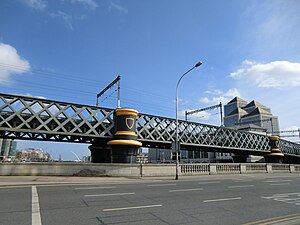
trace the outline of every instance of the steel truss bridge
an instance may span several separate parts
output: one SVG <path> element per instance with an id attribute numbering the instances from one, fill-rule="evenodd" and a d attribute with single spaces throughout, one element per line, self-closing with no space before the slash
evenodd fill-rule
<path id="1" fill-rule="evenodd" d="M 101 142 L 105 143 L 113 138 L 114 132 L 114 109 L 103 108 L 92 106 L 49 100 L 24 96 L 20 96 L 0 93 L 0 138 L 47 141 L 85 143 Z M 271 152 L 270 137 L 266 135 L 262 135 L 239 131 L 222 127 L 203 124 L 186 121 L 179 121 L 179 141 L 182 149 L 187 150 L 212 151 L 225 152 L 240 154 L 264 155 Z M 176 123 L 175 119 L 168 118 L 144 114 L 139 114 L 137 120 L 137 129 L 138 141 L 142 142 L 144 147 L 167 148 L 171 148 L 171 144 L 175 141 L 176 129 Z M 281 151 L 285 156 L 292 157 L 300 157 L 300 145 L 295 143 L 280 139 L 279 144 Z"/>

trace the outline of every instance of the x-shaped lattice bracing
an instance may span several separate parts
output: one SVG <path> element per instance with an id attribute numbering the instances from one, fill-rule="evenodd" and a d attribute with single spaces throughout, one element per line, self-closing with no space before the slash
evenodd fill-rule
<path id="1" fill-rule="evenodd" d="M 295 143 L 284 140 L 280 139 L 282 140 L 279 140 L 279 146 L 281 150 L 281 152 L 287 155 L 298 156 L 300 156 L 300 145 L 295 145 Z"/>
<path id="2" fill-rule="evenodd" d="M 113 116 L 114 110 L 70 103 L 54 101 L 23 96 L 0 94 L 0 133 L 1 137 L 17 138 L 25 139 L 81 142 L 88 143 L 97 138 L 104 138 L 109 139 L 113 138 L 113 133 L 114 123 Z M 239 150 L 270 152 L 270 138 L 264 135 L 254 134 L 221 127 L 179 120 L 178 129 L 179 141 L 181 145 L 205 147 L 214 147 Z M 175 141 L 176 133 L 176 120 L 174 119 L 144 114 L 139 114 L 137 120 L 137 130 L 138 140 L 153 143 L 165 143 L 169 144 Z M 300 156 L 300 145 L 290 142 L 280 139 L 280 147 L 283 153 L 296 156 Z"/>
<path id="3" fill-rule="evenodd" d="M 32 139 L 42 139 L 47 136 L 47 139 L 58 140 L 74 140 L 85 139 L 77 136 L 79 135 L 86 136 L 93 136 L 94 138 L 105 137 L 111 138 L 112 136 L 111 130 L 114 128 L 113 114 L 114 110 L 61 102 L 47 100 L 21 96 L 4 95 L 0 95 L 0 113 L 0 130 L 8 132 L 10 136 L 21 137 Z"/>
<path id="4" fill-rule="evenodd" d="M 226 147 L 236 149 L 242 149 L 254 151 L 261 151 L 270 152 L 269 137 L 262 135 L 247 133 L 215 126 L 195 123 L 184 121 L 179 121 L 178 128 L 178 135 L 179 141 L 182 145 L 197 144 L 201 146 L 213 146 Z M 174 142 L 176 133 L 176 121 L 172 119 L 154 116 L 141 114 L 138 119 L 138 137 L 141 141 L 145 140 L 158 141 L 162 140 L 168 142 Z"/>

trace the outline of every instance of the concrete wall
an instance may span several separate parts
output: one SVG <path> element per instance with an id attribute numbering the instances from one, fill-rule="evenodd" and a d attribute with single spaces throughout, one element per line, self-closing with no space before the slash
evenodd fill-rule
<path id="1" fill-rule="evenodd" d="M 159 176 L 175 176 L 175 164 L 103 164 L 81 163 L 0 163 L 0 175 L 5 176 L 31 175 L 46 176 L 109 176 L 136 177 Z M 286 164 L 247 163 L 243 164 L 233 163 L 202 164 L 181 164 L 180 167 L 181 168 L 180 173 L 181 176 L 187 175 L 230 174 L 237 173 L 235 174 L 246 173 L 300 173 L 300 165 Z"/>
<path id="2" fill-rule="evenodd" d="M 131 176 L 135 177 L 140 176 L 140 166 L 133 164 L 103 164 L 81 163 L 10 163 L 2 163 L 0 166 L 0 175 L 29 175 L 52 176 Z"/>

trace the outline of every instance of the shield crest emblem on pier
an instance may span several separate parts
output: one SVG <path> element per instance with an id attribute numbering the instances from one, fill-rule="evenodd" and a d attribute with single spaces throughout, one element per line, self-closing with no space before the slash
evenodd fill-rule
<path id="1" fill-rule="evenodd" d="M 132 118 L 126 118 L 125 121 L 126 125 L 128 129 L 132 129 L 134 125 L 134 119 Z"/>

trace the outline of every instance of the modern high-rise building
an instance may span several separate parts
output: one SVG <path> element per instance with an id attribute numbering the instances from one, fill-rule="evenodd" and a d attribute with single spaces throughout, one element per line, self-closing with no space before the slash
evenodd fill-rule
<path id="1" fill-rule="evenodd" d="M 238 97 L 235 97 L 229 102 L 224 106 L 224 126 L 234 128 L 240 130 L 244 130 L 260 132 L 271 134 L 275 133 L 279 131 L 279 126 L 278 117 L 273 115 L 271 112 L 271 109 L 258 102 L 254 100 L 248 103 L 248 102 Z"/>
<path id="2" fill-rule="evenodd" d="M 16 151 L 17 143 L 16 141 L 9 139 L 0 139 L 0 160 L 5 160 L 6 158 L 14 156 Z"/>

